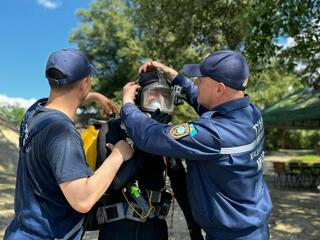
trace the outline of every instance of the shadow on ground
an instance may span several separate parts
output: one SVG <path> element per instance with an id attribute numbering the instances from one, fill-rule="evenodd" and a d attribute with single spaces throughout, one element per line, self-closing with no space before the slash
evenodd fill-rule
<path id="1" fill-rule="evenodd" d="M 271 235 L 271 239 L 277 239 L 296 240 L 305 239 L 316 240 L 320 239 L 320 210 L 319 206 L 320 200 L 320 192 L 312 191 L 285 189 L 270 187 L 270 192 L 273 203 L 273 210 L 269 222 Z"/>
<path id="2" fill-rule="evenodd" d="M 17 144 L 18 134 L 14 131 L 2 128 L 0 128 L 0 217 L 0 239 L 2 239 L 4 231 L 7 225 L 11 220 L 14 214 L 14 194 L 16 174 L 16 168 L 18 164 L 19 150 Z"/>
<path id="3" fill-rule="evenodd" d="M 320 239 L 320 192 L 315 191 L 308 189 L 284 189 L 274 187 L 272 183 L 273 176 L 272 161 L 265 161 L 264 170 L 265 168 L 265 178 L 269 187 L 270 192 L 273 203 L 273 209 L 269 220 L 269 224 L 271 236 L 270 240 L 316 240 Z M 0 126 L 0 239 L 3 238 L 4 231 L 7 225 L 11 220 L 14 214 L 13 208 L 14 200 L 14 194 L 16 169 L 18 161 L 18 133 L 4 129 Z M 170 216 L 167 220 L 169 227 L 169 232 L 173 231 L 172 240 L 181 240 L 189 239 L 185 221 L 181 211 L 176 203 L 173 220 L 173 230 L 170 229 L 171 221 Z M 88 232 L 85 236 L 85 240 L 97 239 L 97 232 Z"/>
<path id="4" fill-rule="evenodd" d="M 14 134 L 14 138 L 18 138 L 18 135 L 14 131 L 0 128 L 0 171 L 3 172 L 16 172 L 16 168 L 18 163 L 19 151 L 16 141 L 16 139 L 12 140 L 12 139 L 9 140 L 10 137 L 11 139 Z"/>
<path id="5" fill-rule="evenodd" d="M 273 161 L 265 161 L 264 166 L 265 178 L 268 185 L 273 204 L 273 207 L 271 215 L 269 219 L 270 239 L 281 240 L 316 240 L 320 239 L 320 210 L 319 206 L 320 202 L 320 192 L 315 189 L 305 188 L 307 189 L 299 188 L 283 188 L 274 186 L 273 181 Z"/>

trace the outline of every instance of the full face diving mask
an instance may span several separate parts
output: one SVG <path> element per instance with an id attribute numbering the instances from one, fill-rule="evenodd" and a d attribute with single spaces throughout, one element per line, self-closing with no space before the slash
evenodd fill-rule
<path id="1" fill-rule="evenodd" d="M 149 71 L 141 73 L 138 77 L 137 81 L 141 87 L 139 94 L 136 99 L 136 105 L 139 106 L 142 111 L 147 112 L 154 112 L 159 108 L 161 112 L 165 112 L 169 114 L 173 113 L 174 104 L 174 100 L 175 96 L 171 88 L 168 84 L 165 77 L 164 73 L 160 71 L 155 70 L 153 71 Z"/>

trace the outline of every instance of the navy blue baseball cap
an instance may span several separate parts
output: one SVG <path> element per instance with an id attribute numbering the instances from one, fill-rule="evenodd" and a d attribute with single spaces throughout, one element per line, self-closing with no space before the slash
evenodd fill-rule
<path id="1" fill-rule="evenodd" d="M 49 57 L 47 62 L 46 69 L 46 77 L 49 81 L 55 85 L 67 85 L 73 83 L 86 77 L 93 74 L 96 74 L 97 71 L 94 65 L 90 64 L 86 56 L 78 50 L 74 49 L 62 49 L 52 53 Z M 49 76 L 48 75 L 48 70 L 53 68 L 58 70 L 65 76 L 61 79 L 55 79 Z"/>
<path id="2" fill-rule="evenodd" d="M 249 69 L 245 59 L 239 52 L 228 50 L 223 50 L 214 52 L 205 58 L 201 64 L 186 64 L 183 68 L 183 72 L 189 77 L 209 77 L 216 81 L 224 83 L 228 87 L 238 90 L 245 90 L 247 86 L 243 86 L 243 84 L 249 77 Z"/>

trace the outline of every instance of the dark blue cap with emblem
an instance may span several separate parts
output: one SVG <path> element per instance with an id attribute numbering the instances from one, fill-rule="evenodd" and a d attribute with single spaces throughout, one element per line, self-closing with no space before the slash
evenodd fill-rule
<path id="1" fill-rule="evenodd" d="M 248 79 L 249 75 L 249 69 L 245 59 L 239 52 L 228 50 L 223 50 L 214 52 L 205 58 L 201 64 L 186 64 L 183 68 L 183 72 L 189 77 L 209 77 L 218 82 L 223 82 L 227 86 L 234 89 L 239 90 L 245 90 L 246 86 L 243 86 L 243 83 Z"/>
<path id="2" fill-rule="evenodd" d="M 52 53 L 49 57 L 47 62 L 46 69 L 46 77 L 52 84 L 57 85 L 67 85 L 73 83 L 86 77 L 92 74 L 96 74 L 96 69 L 93 65 L 89 63 L 87 57 L 78 50 L 74 49 L 62 49 Z M 56 69 L 60 71 L 63 75 L 63 79 L 56 79 L 48 75 L 48 69 Z"/>

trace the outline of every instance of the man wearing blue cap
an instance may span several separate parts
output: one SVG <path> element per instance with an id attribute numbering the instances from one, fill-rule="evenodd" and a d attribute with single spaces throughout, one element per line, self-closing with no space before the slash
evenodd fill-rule
<path id="1" fill-rule="evenodd" d="M 112 152 L 100 168 L 93 173 L 86 163 L 82 140 L 73 123 L 77 109 L 83 102 L 95 100 L 107 106 L 108 111 L 114 109 L 114 105 L 107 99 L 96 93 L 89 93 L 91 86 L 90 76 L 95 69 L 80 51 L 73 49 L 62 49 L 51 54 L 48 60 L 46 68 L 46 75 L 50 85 L 50 95 L 48 99 L 42 99 L 38 101 L 28 109 L 20 126 L 20 147 L 15 196 L 15 217 L 6 229 L 4 239 L 80 239 L 82 234 L 83 213 L 88 212 L 93 205 L 105 192 L 122 163 L 131 157 L 133 152 L 130 146 L 124 141 L 119 142 L 112 148 Z"/>
<path id="2" fill-rule="evenodd" d="M 123 106 L 121 110 L 121 117 L 127 129 L 128 135 L 140 149 L 155 154 L 187 159 L 187 184 L 188 194 L 194 218 L 205 231 L 208 239 L 243 239 L 262 240 L 269 239 L 269 231 L 267 222 L 272 206 L 267 186 L 263 178 L 264 140 L 264 129 L 260 111 L 250 103 L 249 98 L 244 92 L 248 84 L 249 70 L 245 58 L 238 52 L 226 50 L 215 52 L 206 57 L 201 64 L 188 64 L 184 66 L 183 70 L 186 75 L 197 78 L 196 84 L 179 74 L 175 70 L 156 61 L 148 62 L 141 66 L 140 71 L 145 71 L 150 68 L 160 68 L 172 79 L 171 84 L 183 87 L 187 94 L 187 100 L 201 116 L 193 122 L 174 125 L 160 124 L 144 115 L 134 104 L 135 93 L 139 87 L 136 83 L 128 83 L 123 90 Z"/>

